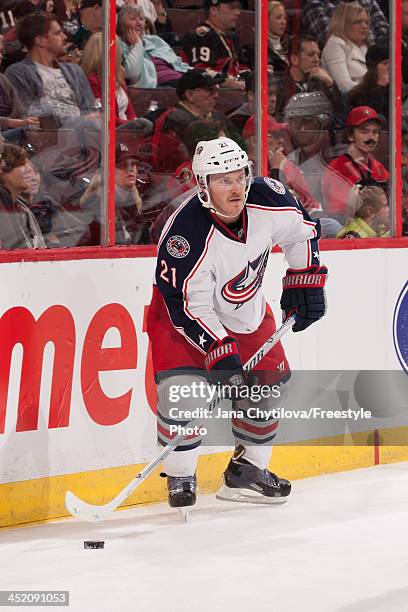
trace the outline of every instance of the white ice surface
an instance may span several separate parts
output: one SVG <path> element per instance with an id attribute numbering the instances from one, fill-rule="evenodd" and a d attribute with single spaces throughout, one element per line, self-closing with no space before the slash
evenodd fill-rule
<path id="1" fill-rule="evenodd" d="M 70 608 L 33 608 L 77 612 L 121 611 L 230 612 L 266 610 L 280 612 L 383 612 L 408 610 L 408 462 L 330 475 L 294 482 L 292 494 L 288 503 L 268 507 L 217 501 L 213 496 L 201 496 L 187 524 L 182 522 L 177 512 L 162 504 L 118 512 L 103 524 L 81 523 L 75 519 L 35 526 L 1 530 L 0 535 L 0 589 L 43 590 L 70 590 Z M 106 541 L 104 550 L 84 550 L 84 539 L 100 539 Z"/>

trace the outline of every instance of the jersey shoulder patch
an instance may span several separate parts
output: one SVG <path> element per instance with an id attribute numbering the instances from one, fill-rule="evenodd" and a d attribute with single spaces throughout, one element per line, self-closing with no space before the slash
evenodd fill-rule
<path id="1" fill-rule="evenodd" d="M 175 214 L 171 223 L 166 229 L 165 235 L 162 235 L 160 242 L 160 251 L 173 259 L 179 260 L 193 256 L 197 251 L 201 251 L 205 242 L 212 224 L 209 218 L 205 214 L 197 195 L 194 195 L 185 205 L 181 205 L 180 210 Z"/>
<path id="2" fill-rule="evenodd" d="M 264 180 L 267 185 L 275 192 L 282 195 L 286 193 L 286 190 L 284 185 L 279 181 L 275 179 L 267 177 L 264 177 Z"/>
<path id="3" fill-rule="evenodd" d="M 248 196 L 247 203 L 250 207 L 251 204 L 260 207 L 271 208 L 290 207 L 299 209 L 299 205 L 296 199 L 289 191 L 285 185 L 279 181 L 268 177 L 256 177 L 252 184 Z"/>

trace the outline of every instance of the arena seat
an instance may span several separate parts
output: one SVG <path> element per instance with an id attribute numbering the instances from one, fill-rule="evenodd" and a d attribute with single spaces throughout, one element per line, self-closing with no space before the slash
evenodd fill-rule
<path id="1" fill-rule="evenodd" d="M 157 101 L 160 109 L 167 109 L 174 105 L 178 99 L 174 88 L 140 89 L 142 88 L 129 87 L 128 91 L 135 113 L 139 118 L 147 114 L 151 100 Z M 240 106 L 244 101 L 245 94 L 241 89 L 223 88 L 219 89 L 219 97 L 216 106 L 216 110 L 224 114 L 229 112 Z"/>
<path id="2" fill-rule="evenodd" d="M 147 114 L 151 101 L 157 101 L 159 109 L 166 109 L 174 106 L 178 99 L 174 88 L 162 88 L 148 89 L 133 87 L 128 87 L 128 94 L 131 100 L 133 108 L 137 116 L 141 117 Z"/>

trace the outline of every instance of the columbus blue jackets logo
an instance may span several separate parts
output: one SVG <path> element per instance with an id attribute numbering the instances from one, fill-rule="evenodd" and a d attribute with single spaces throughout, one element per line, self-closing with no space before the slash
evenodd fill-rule
<path id="1" fill-rule="evenodd" d="M 167 241 L 166 246 L 168 253 L 172 256 L 176 258 L 183 258 L 187 256 L 190 251 L 190 246 L 188 241 L 183 237 L 179 235 L 171 236 Z"/>
<path id="2" fill-rule="evenodd" d="M 265 182 L 272 190 L 281 195 L 284 195 L 286 191 L 284 185 L 280 182 L 274 179 L 268 177 L 264 177 Z"/>
<path id="3" fill-rule="evenodd" d="M 261 285 L 269 256 L 269 247 L 264 252 L 253 261 L 248 263 L 246 267 L 237 275 L 231 280 L 225 284 L 222 290 L 222 295 L 227 302 L 235 304 L 237 309 L 254 297 Z"/>
<path id="4" fill-rule="evenodd" d="M 394 314 L 393 327 L 394 344 L 397 355 L 402 367 L 408 375 L 408 281 L 403 288 L 398 298 Z"/>

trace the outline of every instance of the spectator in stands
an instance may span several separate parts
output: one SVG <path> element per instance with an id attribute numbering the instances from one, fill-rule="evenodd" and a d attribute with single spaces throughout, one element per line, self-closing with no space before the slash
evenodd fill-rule
<path id="1" fill-rule="evenodd" d="M 116 4 L 119 9 L 126 5 L 137 5 L 141 7 L 147 20 L 149 20 L 152 25 L 156 24 L 157 18 L 157 13 L 155 3 L 150 0 L 117 0 Z"/>
<path id="2" fill-rule="evenodd" d="M 268 116 L 268 176 L 287 184 L 288 186 L 302 202 L 308 212 L 321 209 L 320 203 L 316 201 L 310 193 L 305 179 L 302 172 L 291 162 L 287 158 L 285 151 L 285 133 L 288 126 L 284 123 L 279 123 L 273 116 Z M 247 121 L 244 127 L 242 134 L 249 158 L 255 163 L 256 157 L 255 118 L 253 114 Z"/>
<path id="3" fill-rule="evenodd" d="M 243 128 L 249 117 L 255 113 L 255 72 L 248 72 L 245 78 L 245 84 L 246 102 L 244 103 L 238 108 L 228 115 L 229 120 L 231 121 L 240 133 L 242 133 Z M 278 92 L 280 89 L 280 80 L 275 77 L 269 70 L 268 72 L 268 114 L 274 116 L 277 109 L 277 100 Z"/>
<path id="4" fill-rule="evenodd" d="M 26 150 L 16 145 L 6 143 L 2 148 L 2 157 L 3 165 L 0 177 L 0 249 L 45 248 L 45 243 L 41 231 L 33 214 L 27 205 L 18 201 L 18 197 L 28 188 L 28 158 Z"/>
<path id="5" fill-rule="evenodd" d="M 338 233 L 336 238 L 369 238 L 389 236 L 389 208 L 386 194 L 384 190 L 374 186 L 370 187 L 358 188 L 352 191 L 352 200 L 349 204 L 351 209 L 355 211 L 352 217 Z"/>
<path id="6" fill-rule="evenodd" d="M 307 0 L 303 2 L 302 17 L 303 27 L 304 31 L 316 38 L 322 46 L 326 42 L 329 23 L 337 7 L 343 0 Z M 371 37 L 375 42 L 389 38 L 389 24 L 377 1 L 378 0 L 359 0 L 359 4 L 365 9 L 371 20 Z"/>
<path id="7" fill-rule="evenodd" d="M 149 196 L 156 205 L 161 202 L 162 209 L 154 221 L 151 235 L 154 243 L 158 242 L 162 230 L 166 222 L 173 212 L 188 198 L 197 191 L 197 184 L 192 171 L 192 160 L 198 142 L 210 140 L 221 137 L 225 137 L 224 124 L 220 121 L 210 121 L 203 119 L 198 119 L 191 123 L 190 138 L 187 147 L 188 149 L 189 159 L 179 166 L 174 173 L 165 184 L 164 190 L 161 186 L 153 191 Z"/>
<path id="8" fill-rule="evenodd" d="M 244 88 L 244 83 L 240 78 L 242 73 L 249 69 L 242 62 L 241 52 L 237 35 L 232 30 L 236 27 L 241 11 L 240 1 L 234 0 L 204 0 L 203 5 L 206 17 L 205 22 L 196 27 L 195 31 L 184 36 L 182 43 L 184 56 L 190 65 L 196 68 L 210 69 L 216 72 L 224 74 L 228 77 L 223 83 L 223 87 Z"/>
<path id="9" fill-rule="evenodd" d="M 315 199 L 311 193 L 306 179 L 303 173 L 295 164 L 290 161 L 285 153 L 285 144 L 287 128 L 287 124 L 278 122 L 272 117 L 268 115 L 268 176 L 286 184 L 291 191 L 300 201 L 312 218 L 321 218 L 322 238 L 334 238 L 341 227 L 337 221 L 325 217 L 323 211 L 321 203 Z M 255 125 L 255 117 L 251 116 L 248 120 L 243 130 L 243 136 L 247 152 L 250 159 L 255 163 L 256 156 Z"/>
<path id="10" fill-rule="evenodd" d="M 192 123 L 198 119 L 203 119 L 213 121 L 221 121 L 225 127 L 225 133 L 236 140 L 239 136 L 231 123 L 220 113 L 215 110 L 220 84 L 225 77 L 216 73 L 209 74 L 205 69 L 193 69 L 185 74 L 178 82 L 176 90 L 179 101 L 173 108 L 166 111 L 156 120 L 155 131 L 153 138 L 153 147 L 156 158 L 153 165 L 157 171 L 166 172 L 173 172 L 180 164 L 189 159 L 188 148 L 191 138 L 190 132 Z"/>
<path id="11" fill-rule="evenodd" d="M 277 0 L 270 0 L 268 3 L 268 68 L 275 73 L 281 73 L 286 72 L 289 66 L 289 39 L 286 33 L 287 19 L 286 10 L 284 4 Z"/>
<path id="12" fill-rule="evenodd" d="M 4 35 L 4 42 L 5 48 L 2 63 L 2 71 L 5 71 L 8 66 L 24 59 L 26 55 L 26 51 L 17 36 L 17 26 L 19 21 L 26 15 L 32 14 L 36 9 L 33 3 L 28 0 L 15 0 L 15 2 L 9 4 L 9 6 L 12 11 L 14 22 L 11 28 L 6 31 Z"/>
<path id="13" fill-rule="evenodd" d="M 168 15 L 166 9 L 161 0 L 152 0 L 156 10 L 157 15 L 157 19 L 154 25 L 155 26 L 156 34 L 162 38 L 172 47 L 179 47 L 181 44 L 180 38 L 177 33 L 173 31 L 173 27 Z"/>
<path id="14" fill-rule="evenodd" d="M 103 0 L 81 0 L 79 14 L 80 22 L 80 26 L 72 37 L 72 42 L 77 48 L 82 50 L 91 35 L 102 30 L 103 18 Z"/>
<path id="15" fill-rule="evenodd" d="M 322 57 L 322 64 L 337 84 L 341 92 L 347 93 L 360 82 L 367 70 L 365 59 L 369 33 L 370 18 L 369 13 L 356 2 L 347 3 L 342 3 L 338 5 L 333 16 L 330 21 L 328 32 L 328 40 L 323 50 Z"/>
<path id="16" fill-rule="evenodd" d="M 142 215 L 142 201 L 136 185 L 137 177 L 137 160 L 135 156 L 125 144 L 119 142 L 116 147 L 115 156 L 115 235 L 116 243 L 122 245 L 141 244 L 149 241 L 148 231 L 144 223 Z M 80 200 L 83 208 L 84 217 L 88 222 L 91 235 L 90 244 L 100 244 L 101 238 L 101 207 L 102 181 L 100 173 L 97 173 Z"/>
<path id="17" fill-rule="evenodd" d="M 188 137 L 186 143 L 189 159 L 182 163 L 174 172 L 167 184 L 167 189 L 170 188 L 172 199 L 179 193 L 184 193 L 197 186 L 192 170 L 192 161 L 197 144 L 201 141 L 211 140 L 217 138 L 226 137 L 224 121 L 218 120 L 197 119 L 190 123 L 190 127 Z"/>
<path id="18" fill-rule="evenodd" d="M 333 110 L 329 100 L 322 92 L 306 92 L 297 94 L 290 98 L 285 108 L 284 117 L 289 126 L 290 139 L 295 149 L 288 154 L 288 159 L 294 163 L 302 171 L 306 178 L 311 192 L 316 200 L 321 203 L 325 211 L 327 208 L 322 189 L 322 177 L 329 163 L 346 149 L 346 145 L 341 145 L 340 151 L 335 147 L 331 147 L 331 134 L 333 126 Z"/>
<path id="19" fill-rule="evenodd" d="M 39 117 L 41 122 L 43 118 L 54 118 L 57 125 L 72 126 L 78 126 L 81 116 L 90 121 L 97 119 L 98 115 L 94 113 L 95 100 L 87 80 L 82 70 L 78 65 L 58 62 L 58 58 L 64 54 L 66 45 L 66 37 L 62 30 L 61 25 L 51 13 L 36 13 L 25 17 L 18 23 L 18 33 L 19 39 L 28 50 L 28 55 L 24 60 L 10 66 L 6 71 L 6 75 L 16 89 L 23 104 L 30 115 Z"/>
<path id="20" fill-rule="evenodd" d="M 389 45 L 381 44 L 369 46 L 366 57 L 367 71 L 359 85 L 351 90 L 349 96 L 349 103 L 351 108 L 359 106 L 368 106 L 375 109 L 377 112 L 387 118 L 389 117 L 389 102 L 390 92 L 389 83 L 390 79 L 389 62 Z"/>
<path id="21" fill-rule="evenodd" d="M 53 200 L 47 193 L 43 191 L 41 184 L 41 172 L 31 161 L 27 163 L 27 172 L 26 177 L 28 186 L 24 192 L 18 197 L 17 202 L 27 206 L 33 214 L 41 230 L 46 246 L 50 248 L 77 246 L 81 239 L 81 245 L 90 241 L 83 238 L 87 236 L 87 226 L 75 215 L 67 211 Z"/>
<path id="22" fill-rule="evenodd" d="M 53 13 L 61 23 L 64 31 L 69 37 L 73 37 L 80 27 L 79 16 L 79 12 L 80 0 L 45 0 L 43 3 L 42 9 L 47 12 Z"/>
<path id="23" fill-rule="evenodd" d="M 346 221 L 348 197 L 353 186 L 377 186 L 387 190 L 389 175 L 388 171 L 372 154 L 378 146 L 381 131 L 382 119 L 374 109 L 366 106 L 353 108 L 348 115 L 346 121 L 345 139 L 349 144 L 346 153 L 333 160 L 329 165 L 323 176 L 323 186 L 328 212 L 342 223 Z"/>
<path id="24" fill-rule="evenodd" d="M 84 48 L 81 63 L 81 67 L 87 77 L 96 100 L 102 104 L 102 76 L 103 56 L 102 33 L 94 33 L 88 40 Z M 128 95 L 125 81 L 124 72 L 121 62 L 121 51 L 119 39 L 117 36 L 116 47 L 116 63 L 115 61 L 116 74 L 115 122 L 117 127 L 124 124 L 127 124 L 136 118 L 131 101 Z"/>
<path id="25" fill-rule="evenodd" d="M 27 117 L 23 106 L 14 87 L 5 75 L 0 73 L 0 126 L 3 138 L 7 141 L 11 141 L 19 143 L 23 137 L 23 128 L 28 127 L 40 127 L 38 117 Z M 0 35 L 0 55 L 3 51 L 3 36 Z"/>
<path id="26" fill-rule="evenodd" d="M 147 29 L 146 33 L 152 34 L 156 34 L 162 38 L 172 47 L 176 47 L 180 46 L 180 38 L 173 30 L 166 9 L 161 0 L 117 0 L 116 4 L 118 9 L 130 4 L 137 5 L 142 8 L 147 21 Z"/>
<path id="27" fill-rule="evenodd" d="M 118 16 L 117 33 L 121 40 L 121 44 L 126 77 L 132 86 L 143 88 L 155 88 L 159 86 L 175 86 L 182 75 L 189 70 L 190 66 L 182 61 L 165 41 L 160 36 L 144 34 L 146 21 L 142 8 L 136 5 L 126 5 L 120 11 Z"/>
<path id="28" fill-rule="evenodd" d="M 321 53 L 317 40 L 307 34 L 299 38 L 292 41 L 290 56 L 290 68 L 286 73 L 284 78 L 280 96 L 284 105 L 295 93 L 319 91 L 322 91 L 330 101 L 339 124 L 343 125 L 346 113 L 345 103 L 342 95 L 333 79 L 327 71 L 322 68 L 320 61 Z"/>

